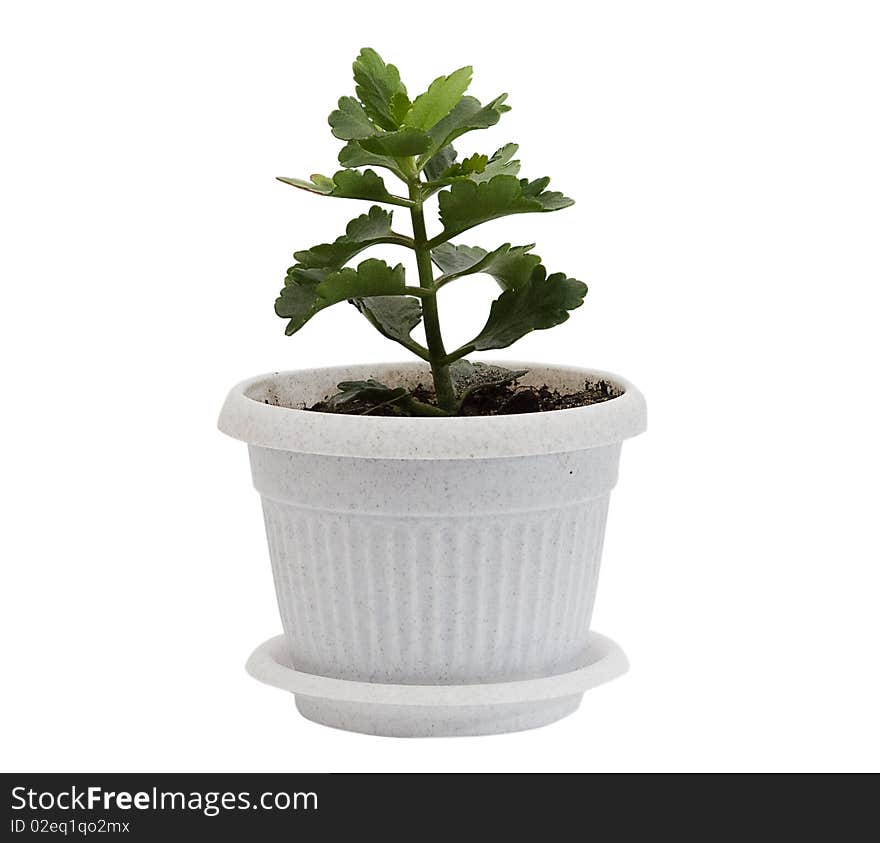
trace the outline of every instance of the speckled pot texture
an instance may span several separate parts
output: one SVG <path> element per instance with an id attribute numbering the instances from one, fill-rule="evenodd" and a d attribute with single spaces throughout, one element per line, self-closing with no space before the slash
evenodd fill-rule
<path id="1" fill-rule="evenodd" d="M 645 400 L 633 386 L 616 375 L 592 370 L 507 361 L 502 365 L 530 370 L 524 381 L 576 392 L 587 379 L 609 379 L 622 393 L 615 399 L 588 407 L 513 416 L 450 418 L 411 418 L 329 415 L 301 409 L 332 393 L 338 381 L 371 377 L 396 386 L 430 382 L 423 363 L 363 365 L 276 373 L 253 378 L 233 387 L 220 415 L 220 430 L 248 443 L 254 484 L 261 495 L 274 579 L 290 665 L 301 673 L 354 682 L 420 686 L 472 686 L 570 674 L 585 664 L 610 492 L 616 483 L 621 441 L 646 429 Z M 530 728 L 558 720 L 577 709 L 582 693 L 562 697 L 492 705 L 385 705 L 296 694 L 297 708 L 310 720 L 353 731 L 400 736 L 483 734 Z"/>

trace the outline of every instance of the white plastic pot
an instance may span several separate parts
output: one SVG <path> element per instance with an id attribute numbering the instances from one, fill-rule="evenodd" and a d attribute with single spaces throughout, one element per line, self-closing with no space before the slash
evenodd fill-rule
<path id="1" fill-rule="evenodd" d="M 263 681 L 295 692 L 298 710 L 310 720 L 349 730 L 395 736 L 484 734 L 530 728 L 552 722 L 576 710 L 584 691 L 627 670 L 625 657 L 614 643 L 590 631 L 610 491 L 616 483 L 621 441 L 646 429 L 645 400 L 634 387 L 616 375 L 585 369 L 505 362 L 507 366 L 530 370 L 521 381 L 576 392 L 587 379 L 605 378 L 621 391 L 620 397 L 592 406 L 550 412 L 493 417 L 409 418 L 321 414 L 300 410 L 333 392 L 338 381 L 372 377 L 392 385 L 430 382 L 424 364 L 376 364 L 277 373 L 246 380 L 231 391 L 220 415 L 220 430 L 248 443 L 254 484 L 261 495 L 284 638 L 264 643 L 249 660 L 248 670 Z"/>

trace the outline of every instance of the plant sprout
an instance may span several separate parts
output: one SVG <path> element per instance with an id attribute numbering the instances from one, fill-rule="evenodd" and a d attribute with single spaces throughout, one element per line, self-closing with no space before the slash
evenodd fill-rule
<path id="1" fill-rule="evenodd" d="M 561 324 L 584 300 L 586 285 L 561 273 L 549 275 L 530 245 L 503 244 L 492 250 L 451 243 L 452 239 L 487 221 L 513 214 L 556 211 L 574 203 L 560 192 L 548 191 L 549 178 L 520 179 L 516 144 L 508 143 L 490 155 L 476 153 L 460 161 L 452 144 L 465 133 L 494 126 L 508 109 L 505 93 L 484 105 L 466 93 L 473 71 L 467 66 L 434 80 L 425 92 L 411 100 L 395 66 L 384 62 L 374 49 L 363 48 L 353 65 L 356 97 L 343 96 L 328 119 L 334 136 L 346 143 L 337 157 L 343 168 L 330 177 L 314 174 L 309 181 L 281 177 L 284 183 L 321 195 L 366 200 L 408 210 L 412 234 L 392 230 L 392 212 L 377 205 L 348 223 L 344 236 L 296 253 L 275 306 L 278 315 L 289 320 L 285 333 L 294 334 L 319 311 L 338 303 L 351 301 L 375 329 L 430 364 L 437 405 L 416 401 L 404 387 L 394 389 L 372 380 L 341 383 L 337 403 L 356 398 L 397 407 L 398 412 L 417 415 L 455 415 L 469 391 L 491 384 L 505 384 L 524 373 L 464 361 L 471 352 L 508 347 L 527 333 Z M 438 309 L 438 294 L 447 284 L 477 272 L 492 275 L 503 291 L 492 303 L 485 326 L 472 340 L 455 349 L 445 348 Z M 417 283 L 408 283 L 403 265 L 370 258 L 353 267 L 345 265 L 364 250 L 378 244 L 393 244 L 413 250 L 418 271 Z M 433 194 L 438 194 L 441 232 L 428 236 L 423 205 Z M 402 182 L 403 190 L 393 193 L 373 168 L 383 168 Z M 411 336 L 418 323 L 424 322 L 425 346 Z"/>

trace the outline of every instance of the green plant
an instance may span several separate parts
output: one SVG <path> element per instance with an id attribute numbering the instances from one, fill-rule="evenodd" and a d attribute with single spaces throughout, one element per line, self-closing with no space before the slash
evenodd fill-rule
<path id="1" fill-rule="evenodd" d="M 278 315 L 290 320 L 285 333 L 293 334 L 322 309 L 341 302 L 351 301 L 376 329 L 430 364 L 437 406 L 416 401 L 404 388 L 393 389 L 374 381 L 341 383 L 337 403 L 356 398 L 395 406 L 400 413 L 454 415 L 468 390 L 506 382 L 521 374 L 462 361 L 471 352 L 507 347 L 532 330 L 550 328 L 567 320 L 569 311 L 582 304 L 587 285 L 560 273 L 549 275 L 530 245 L 516 246 L 506 243 L 489 252 L 479 247 L 451 244 L 451 239 L 489 220 L 513 214 L 555 211 L 573 204 L 573 200 L 547 189 L 550 179 L 520 180 L 515 144 L 506 144 L 492 155 L 476 154 L 459 161 L 452 145 L 464 133 L 493 126 L 508 109 L 505 93 L 485 105 L 465 94 L 473 71 L 468 66 L 435 80 L 424 93 L 411 100 L 395 66 L 385 63 L 374 50 L 365 48 L 353 64 L 357 97 L 343 96 L 328 119 L 334 136 L 346 142 L 338 157 L 343 168 L 331 177 L 313 175 L 310 181 L 281 177 L 283 182 L 320 195 L 369 200 L 409 210 L 412 236 L 392 231 L 392 213 L 376 205 L 347 225 L 344 236 L 296 253 L 275 306 Z M 436 294 L 450 282 L 475 273 L 491 274 L 502 289 L 478 335 L 461 347 L 447 352 L 441 332 Z M 407 284 L 403 265 L 389 266 L 384 260 L 366 259 L 354 268 L 345 265 L 357 255 L 376 244 L 394 244 L 414 250 L 419 283 Z M 425 226 L 424 202 L 437 193 L 442 230 L 430 237 Z M 405 185 L 405 196 L 391 193 L 373 167 L 386 168 Z M 410 334 L 423 319 L 426 347 Z"/>

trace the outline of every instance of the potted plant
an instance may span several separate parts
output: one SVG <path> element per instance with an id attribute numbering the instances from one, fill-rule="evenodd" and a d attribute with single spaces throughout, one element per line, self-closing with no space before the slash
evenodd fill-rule
<path id="1" fill-rule="evenodd" d="M 638 390 L 616 375 L 570 366 L 470 362 L 470 353 L 506 348 L 529 332 L 559 325 L 584 301 L 587 285 L 561 273 L 549 274 L 530 245 L 504 244 L 489 250 L 460 243 L 459 236 L 486 221 L 512 214 L 550 212 L 568 207 L 572 200 L 548 188 L 549 179 L 520 179 L 515 144 L 460 159 L 452 144 L 466 133 L 492 127 L 509 108 L 504 94 L 484 104 L 465 94 L 471 79 L 470 66 L 439 78 L 412 100 L 396 68 L 365 48 L 353 63 L 356 97 L 343 96 L 329 118 L 333 134 L 344 142 L 335 176 L 280 180 L 316 194 L 378 202 L 348 224 L 343 236 L 298 252 L 274 307 L 293 335 L 323 309 L 349 301 L 369 325 L 419 358 L 414 362 L 289 371 L 254 377 L 232 388 L 220 416 L 220 430 L 248 443 L 254 482 L 262 497 L 269 548 L 284 634 L 258 647 L 247 665 L 252 675 L 295 693 L 297 707 L 308 719 L 346 729 L 384 735 L 459 735 L 511 731 L 547 724 L 574 711 L 586 689 L 623 673 L 627 661 L 616 644 L 590 630 L 609 495 L 616 481 L 621 442 L 645 429 L 645 404 Z M 476 273 L 492 275 L 501 288 L 478 335 L 458 349 L 445 347 L 438 308 L 438 293 Z M 417 272 L 410 280 L 403 265 L 368 257 L 350 265 L 359 254 L 380 243 L 412 251 Z M 428 229 L 424 206 L 434 194 L 439 204 L 439 227 Z M 401 191 L 390 188 L 376 170 L 380 167 L 403 183 Z M 424 343 L 412 335 L 421 322 Z"/>

